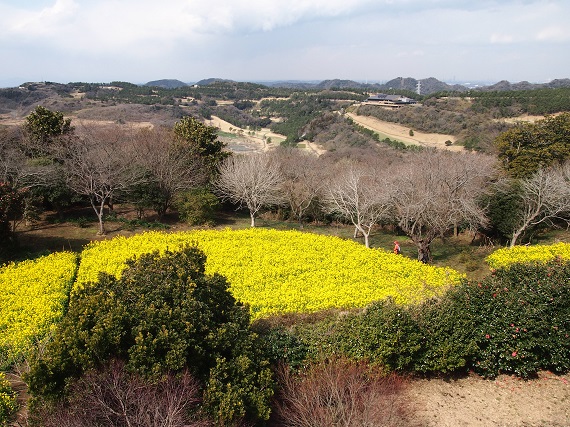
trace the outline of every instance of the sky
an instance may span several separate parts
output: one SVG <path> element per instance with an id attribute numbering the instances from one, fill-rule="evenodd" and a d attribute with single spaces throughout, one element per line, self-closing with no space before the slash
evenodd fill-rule
<path id="1" fill-rule="evenodd" d="M 383 82 L 398 77 L 426 78 L 433 77 L 443 81 L 461 83 L 473 81 L 547 82 L 557 78 L 570 78 L 570 0 L 149 0 L 0 0 L 0 87 L 13 87 L 25 82 L 53 81 L 61 83 L 126 81 L 139 84 L 161 79 L 176 79 L 189 83 L 213 77 L 244 81 L 347 79 L 366 82 Z"/>

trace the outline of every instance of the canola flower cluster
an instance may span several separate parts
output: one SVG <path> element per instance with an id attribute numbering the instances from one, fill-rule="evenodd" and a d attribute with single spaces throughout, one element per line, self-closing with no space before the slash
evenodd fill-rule
<path id="1" fill-rule="evenodd" d="M 196 245 L 207 255 L 206 274 L 219 273 L 228 279 L 230 290 L 236 299 L 249 305 L 253 319 L 281 313 L 300 312 L 311 312 L 332 308 L 364 307 L 371 302 L 391 296 L 399 304 L 414 303 L 441 293 L 448 286 L 459 283 L 463 276 L 453 269 L 433 267 L 380 249 L 369 249 L 360 244 L 335 237 L 302 232 L 253 228 L 242 230 L 199 230 L 177 233 L 149 232 L 129 237 L 118 237 L 111 240 L 93 242 L 82 252 L 76 287 L 97 280 L 100 271 L 119 277 L 125 266 L 125 260 L 154 251 L 163 253 L 167 250 L 174 251 L 186 244 Z"/>
<path id="2" fill-rule="evenodd" d="M 4 423 L 13 412 L 17 409 L 16 394 L 12 389 L 9 382 L 6 377 L 4 373 L 0 372 L 0 426 L 6 425 Z"/>
<path id="3" fill-rule="evenodd" d="M 77 255 L 70 252 L 59 252 L 33 260 L 9 264 L 0 268 L 0 367 L 7 365 L 26 353 L 33 343 L 43 338 L 61 317 L 68 300 L 69 293 L 77 271 Z"/>
<path id="4" fill-rule="evenodd" d="M 507 268 L 511 265 L 517 263 L 536 263 L 543 264 L 556 259 L 566 260 L 570 260 L 570 243 L 558 243 L 550 245 L 522 246 L 517 246 L 510 248 L 504 248 L 496 250 L 485 259 L 491 269 L 495 269 Z"/>

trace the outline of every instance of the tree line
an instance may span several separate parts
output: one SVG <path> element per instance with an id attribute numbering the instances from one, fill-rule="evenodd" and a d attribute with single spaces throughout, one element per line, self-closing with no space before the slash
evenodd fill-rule
<path id="1" fill-rule="evenodd" d="M 1 218 L 4 241 L 9 242 L 19 221 L 33 218 L 40 208 L 47 207 L 61 212 L 79 199 L 89 203 L 98 221 L 100 234 L 105 234 L 105 215 L 117 201 L 132 203 L 143 217 L 145 210 L 154 210 L 160 219 L 168 210 L 177 210 L 183 218 L 193 221 L 211 221 L 221 201 L 249 211 L 252 227 L 261 210 L 278 209 L 301 224 L 312 220 L 342 221 L 352 225 L 368 247 L 370 235 L 380 227 L 394 227 L 408 236 L 418 249 L 418 259 L 428 262 L 432 259 L 430 246 L 434 239 L 464 230 L 479 231 L 514 245 L 538 227 L 559 225 L 570 219 L 570 168 L 565 160 L 570 156 L 569 145 L 570 114 L 566 113 L 531 125 L 520 125 L 496 138 L 498 157 L 479 153 L 426 150 L 396 150 L 386 147 L 355 147 L 317 157 L 286 147 L 267 153 L 241 155 L 229 153 L 217 138 L 217 130 L 191 117 L 184 117 L 171 128 L 136 129 L 125 125 L 75 127 L 61 113 L 38 107 L 27 117 L 24 127 L 1 133 Z M 313 132 L 320 133 L 316 123 Z"/>

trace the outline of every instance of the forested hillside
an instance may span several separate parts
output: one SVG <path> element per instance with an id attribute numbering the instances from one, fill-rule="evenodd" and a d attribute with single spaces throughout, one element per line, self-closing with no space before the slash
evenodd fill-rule
<path id="1" fill-rule="evenodd" d="M 524 115 L 547 115 L 570 110 L 570 90 L 565 79 L 541 85 L 501 82 L 489 87 L 472 90 L 463 87 L 448 85 L 433 78 L 421 80 L 422 95 L 413 94 L 419 80 L 399 77 L 384 84 L 364 84 L 346 80 L 331 80 L 295 87 L 282 87 L 217 79 L 204 80 L 192 86 L 176 80 L 158 80 L 141 86 L 126 82 L 96 83 L 26 83 L 17 88 L 0 89 L 0 114 L 4 115 L 0 125 L 24 118 L 38 104 L 82 119 L 124 122 L 144 122 L 170 126 L 186 115 L 204 119 L 216 116 L 241 129 L 267 128 L 286 137 L 286 144 L 293 145 L 305 139 L 324 145 L 328 150 L 371 143 L 373 136 L 356 127 L 348 121 L 328 118 L 326 114 L 354 109 L 358 114 L 372 116 L 382 120 L 401 124 L 417 131 L 455 135 L 458 144 L 467 148 L 492 152 L 494 139 L 512 125 L 502 118 L 512 119 Z M 383 90 L 415 98 L 419 102 L 416 106 L 394 110 L 359 104 L 371 94 Z M 328 122 L 334 129 L 322 128 Z"/>

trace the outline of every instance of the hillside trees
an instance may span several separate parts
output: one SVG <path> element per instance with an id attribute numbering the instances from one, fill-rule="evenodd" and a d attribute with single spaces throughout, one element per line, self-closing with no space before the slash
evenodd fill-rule
<path id="1" fill-rule="evenodd" d="M 34 220 L 40 208 L 43 201 L 58 206 L 65 204 L 70 198 L 71 192 L 67 190 L 63 181 L 60 167 L 49 154 L 53 148 L 55 141 L 67 136 L 54 136 L 49 144 L 44 144 L 42 154 L 37 150 L 29 150 L 29 136 L 18 127 L 0 128 L 0 181 L 8 184 L 19 194 L 27 194 L 22 200 L 23 205 L 18 219 Z"/>
<path id="2" fill-rule="evenodd" d="M 126 192 L 135 185 L 144 183 L 146 178 L 142 173 L 141 169 L 136 166 L 134 141 L 132 133 L 127 130 L 115 126 L 110 128 L 98 127 L 85 127 L 80 137 L 74 139 L 72 144 L 64 144 L 59 146 L 57 152 L 58 160 L 63 163 L 67 185 L 76 193 L 87 197 L 98 219 L 99 225 L 98 234 L 105 235 L 104 218 L 104 208 L 122 191 Z"/>
<path id="3" fill-rule="evenodd" d="M 142 168 L 142 172 L 146 175 L 146 180 L 135 188 L 135 203 L 143 206 L 150 205 L 161 218 L 172 205 L 175 197 L 185 191 L 191 190 L 206 184 L 209 176 L 206 168 L 205 161 L 189 144 L 185 139 L 175 138 L 172 132 L 164 128 L 144 129 L 135 135 L 136 140 L 135 163 Z"/>
<path id="4" fill-rule="evenodd" d="M 522 123 L 498 136 L 494 142 L 503 168 L 510 176 L 517 178 L 529 178 L 541 168 L 545 168 L 557 163 L 560 164 L 570 157 L 570 113 L 563 113 L 557 116 L 549 116 L 534 123 Z"/>
<path id="5" fill-rule="evenodd" d="M 217 138 L 217 128 L 205 125 L 193 117 L 185 117 L 175 124 L 173 130 L 176 137 L 194 154 L 200 156 L 208 167 L 211 173 L 215 173 L 217 166 L 230 154 L 224 150 L 225 144 Z"/>
<path id="6" fill-rule="evenodd" d="M 431 260 L 431 243 L 437 237 L 443 237 L 446 232 L 460 226 L 476 228 L 487 223 L 485 212 L 478 202 L 486 189 L 486 182 L 493 174 L 493 161 L 491 157 L 480 154 L 463 153 L 455 154 L 445 151 L 423 150 L 420 152 L 411 154 L 404 164 L 396 166 L 392 173 L 394 177 L 393 181 L 392 200 L 396 222 L 405 234 L 409 236 L 418 248 L 418 259 L 425 262 Z"/>
<path id="7" fill-rule="evenodd" d="M 319 208 L 319 201 L 325 182 L 324 178 L 327 168 L 319 158 L 299 152 L 299 150 L 288 148 L 284 148 L 277 151 L 277 160 L 279 164 L 280 170 L 284 178 L 282 189 L 288 206 L 292 214 L 301 226 L 311 210 L 315 210 Z"/>
<path id="8" fill-rule="evenodd" d="M 281 189 L 284 181 L 278 162 L 269 153 L 260 153 L 249 155 L 235 155 L 226 159 L 218 168 L 219 175 L 213 184 L 215 192 L 224 200 L 229 200 L 240 208 L 246 206 L 249 212 L 251 221 L 251 227 L 255 227 L 255 220 L 259 211 L 264 207 L 279 205 L 284 202 L 284 195 Z"/>
<path id="9" fill-rule="evenodd" d="M 570 161 L 561 166 L 557 166 L 546 169 L 540 169 L 530 177 L 518 180 L 510 180 L 500 186 L 497 192 L 500 199 L 506 199 L 505 195 L 509 195 L 514 198 L 515 209 L 510 212 L 512 220 L 510 224 L 510 246 L 515 246 L 519 240 L 527 231 L 543 224 L 553 226 L 558 220 L 570 224 Z"/>
<path id="10" fill-rule="evenodd" d="M 201 381 L 205 406 L 220 425 L 229 425 L 243 418 L 251 420 L 267 419 L 269 415 L 269 400 L 273 392 L 272 374 L 259 352 L 256 335 L 250 331 L 248 309 L 237 302 L 228 290 L 228 284 L 225 278 L 217 274 L 210 276 L 205 275 L 205 254 L 195 247 L 187 247 L 177 252 L 166 251 L 164 257 L 154 252 L 129 261 L 120 279 L 102 273 L 97 282 L 87 284 L 72 293 L 69 309 L 43 354 L 33 362 L 28 379 L 31 392 L 37 397 L 60 399 L 65 397 L 68 386 L 90 369 L 103 367 L 115 359 L 123 361 L 127 370 L 153 382 L 169 373 L 176 374 L 188 370 L 191 375 Z"/>
<path id="11" fill-rule="evenodd" d="M 49 154 L 49 147 L 54 140 L 60 136 L 72 133 L 74 129 L 71 125 L 71 119 L 65 119 L 62 112 L 54 112 L 42 106 L 37 106 L 34 111 L 27 116 L 25 122 L 24 127 L 27 137 L 25 141 L 28 154 L 35 157 Z"/>
<path id="12" fill-rule="evenodd" d="M 301 129 L 324 111 L 329 110 L 335 104 L 329 100 L 321 98 L 318 94 L 311 94 L 293 93 L 289 99 L 263 100 L 260 105 L 261 115 L 282 117 L 285 120 L 279 122 L 275 122 L 270 126 L 271 130 L 277 133 L 285 135 L 287 138 L 285 142 L 286 145 L 293 145 L 297 143 L 301 136 Z"/>

